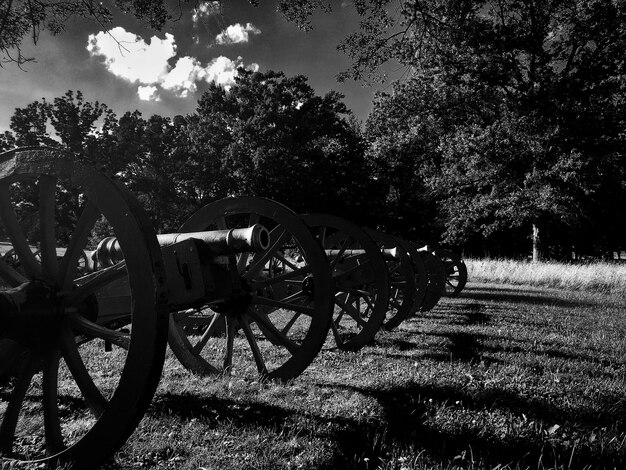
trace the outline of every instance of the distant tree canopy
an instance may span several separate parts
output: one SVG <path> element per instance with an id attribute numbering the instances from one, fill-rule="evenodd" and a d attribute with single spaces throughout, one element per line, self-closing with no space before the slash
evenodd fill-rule
<path id="1" fill-rule="evenodd" d="M 38 145 L 61 147 L 94 164 L 106 173 L 115 174 L 137 193 L 159 230 L 174 231 L 193 211 L 214 200 L 231 195 L 252 195 L 268 197 L 284 203 L 297 212 L 326 212 L 358 219 L 369 213 L 368 202 L 372 195 L 369 173 L 366 167 L 360 129 L 344 105 L 340 94 L 333 92 L 318 97 L 302 76 L 287 77 L 277 72 L 251 72 L 240 69 L 236 84 L 228 91 L 214 85 L 199 99 L 197 113 L 171 118 L 155 115 L 145 120 L 138 111 L 125 113 L 119 120 L 105 104 L 87 102 L 81 93 L 69 91 L 52 103 L 42 100 L 17 109 L 11 120 L 11 131 L 4 134 L 0 142 L 3 148 Z M 69 209 L 76 216 L 77 206 Z"/>
<path id="2" fill-rule="evenodd" d="M 396 84 L 392 93 L 379 95 L 366 127 L 374 157 L 389 167 L 413 169 L 415 177 L 406 179 L 405 189 L 394 187 L 396 194 L 408 194 L 413 187 L 425 198 L 439 201 L 446 229 L 444 240 L 464 244 L 477 232 L 487 237 L 506 229 L 533 226 L 537 252 L 549 226 L 576 229 L 576 236 L 570 236 L 567 243 L 582 246 L 604 237 L 605 249 L 615 245 L 626 236 L 625 217 L 618 212 L 625 197 L 624 189 L 626 134 L 626 83 L 624 52 L 626 48 L 626 4 L 609 0 L 517 1 L 488 2 L 427 0 L 402 2 L 400 9 L 393 10 L 394 1 L 355 2 L 365 20 L 360 30 L 349 37 L 342 45 L 356 58 L 351 73 L 354 77 L 366 77 L 385 61 L 393 58 L 407 68 L 406 80 Z M 398 11 L 399 21 L 392 21 L 391 11 Z M 603 227 L 604 234 L 594 233 L 594 227 Z"/>

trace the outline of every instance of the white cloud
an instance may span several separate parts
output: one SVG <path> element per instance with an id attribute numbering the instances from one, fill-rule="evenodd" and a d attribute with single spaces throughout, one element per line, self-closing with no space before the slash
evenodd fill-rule
<path id="1" fill-rule="evenodd" d="M 105 58 L 104 63 L 107 69 L 115 75 L 131 82 L 138 82 L 145 85 L 157 83 L 163 75 L 168 73 L 168 59 L 176 55 L 176 47 L 173 35 L 166 33 L 164 40 L 154 36 L 147 43 L 140 37 L 120 27 L 116 27 L 107 32 L 102 31 L 96 34 L 89 34 L 87 49 L 92 56 L 101 56 Z"/>
<path id="2" fill-rule="evenodd" d="M 197 91 L 197 83 L 203 81 L 208 83 L 213 82 L 227 89 L 234 85 L 238 67 L 244 67 L 242 57 L 232 60 L 224 56 L 217 57 L 204 66 L 197 58 L 186 56 L 178 58 L 174 67 L 169 65 L 168 60 L 176 56 L 177 49 L 174 37 L 168 33 L 163 41 L 154 35 L 148 44 L 140 37 L 117 26 L 108 33 L 102 32 L 89 36 L 87 48 L 91 55 L 103 57 L 105 66 L 110 73 L 130 82 L 139 84 L 137 92 L 141 100 L 161 101 L 159 89 L 169 91 L 177 96 L 185 98 Z M 245 67 L 256 72 L 260 67 L 254 63 Z"/>
<path id="3" fill-rule="evenodd" d="M 220 56 L 209 63 L 199 76 L 200 78 L 204 79 L 207 83 L 214 82 L 218 85 L 223 87 L 227 90 L 235 84 L 235 78 L 237 75 L 237 68 L 243 67 L 242 57 L 239 57 L 234 61 L 224 56 Z M 259 68 L 258 64 L 253 63 L 246 67 L 249 70 L 257 71 Z"/>
<path id="4" fill-rule="evenodd" d="M 179 59 L 174 67 L 165 78 L 161 84 L 164 89 L 173 90 L 179 97 L 187 97 L 190 92 L 194 93 L 197 88 L 195 83 L 203 73 L 203 68 L 198 60 L 188 56 L 186 56 Z"/>
<path id="5" fill-rule="evenodd" d="M 257 28 L 251 23 L 246 23 L 245 25 L 237 24 L 228 26 L 225 31 L 216 36 L 216 43 L 221 45 L 243 43 L 248 42 L 250 34 L 261 34 L 261 30 Z"/>
<path id="6" fill-rule="evenodd" d="M 199 4 L 193 11 L 192 20 L 196 27 L 200 21 L 210 18 L 213 15 L 221 14 L 221 3 L 218 1 L 204 1 Z"/>
<path id="7" fill-rule="evenodd" d="M 138 95 L 141 100 L 148 101 L 161 101 L 158 91 L 157 87 L 149 85 L 147 86 L 138 86 Z"/>

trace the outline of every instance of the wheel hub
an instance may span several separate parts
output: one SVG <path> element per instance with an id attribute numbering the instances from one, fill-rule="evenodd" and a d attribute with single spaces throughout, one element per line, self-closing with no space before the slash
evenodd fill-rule
<path id="1" fill-rule="evenodd" d="M 302 283 L 302 291 L 307 295 L 310 297 L 314 296 L 315 291 L 314 287 L 315 283 L 314 277 L 311 275 L 307 275 L 309 276 L 305 277 Z"/>

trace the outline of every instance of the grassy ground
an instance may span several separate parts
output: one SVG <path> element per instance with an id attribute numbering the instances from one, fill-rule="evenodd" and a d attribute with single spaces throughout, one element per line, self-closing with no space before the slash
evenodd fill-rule
<path id="1" fill-rule="evenodd" d="M 539 468 L 626 468 L 626 323 L 624 298 L 601 294 L 470 282 L 459 299 L 443 299 L 432 312 L 404 323 L 395 331 L 380 334 L 374 344 L 355 354 L 326 350 L 301 377 L 289 384 L 267 384 L 224 378 L 197 378 L 187 373 L 170 356 L 158 391 L 149 412 L 109 468 L 226 469 L 368 469 Z"/>
<path id="2" fill-rule="evenodd" d="M 524 261 L 497 259 L 466 259 L 466 263 L 468 268 L 469 278 L 476 281 L 560 288 L 572 290 L 585 290 L 615 294 L 622 296 L 626 295 L 626 264 L 602 262 L 580 263 L 539 262 L 535 263 Z"/>

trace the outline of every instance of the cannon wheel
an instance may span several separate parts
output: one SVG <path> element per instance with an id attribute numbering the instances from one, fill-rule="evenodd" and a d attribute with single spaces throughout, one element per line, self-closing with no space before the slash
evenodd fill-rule
<path id="1" fill-rule="evenodd" d="M 425 298 L 419 310 L 423 312 L 432 310 L 444 294 L 446 286 L 446 275 L 444 263 L 436 256 L 432 253 L 427 251 L 418 251 L 422 258 L 426 267 L 428 280 Z"/>
<path id="2" fill-rule="evenodd" d="M 467 267 L 466 265 L 460 256 L 451 250 L 445 249 L 437 249 L 433 253 L 440 258 L 444 264 L 446 272 L 446 286 L 445 295 L 449 297 L 457 297 L 464 288 L 466 284 L 468 276 Z"/>
<path id="3" fill-rule="evenodd" d="M 409 254 L 401 247 L 398 239 L 390 235 L 374 230 L 367 230 L 367 232 L 377 244 L 381 250 L 387 249 L 400 248 L 396 252 L 398 257 L 385 260 L 390 284 L 390 294 L 387 313 L 383 326 L 386 330 L 392 330 L 395 328 L 410 315 L 416 294 L 415 273 Z"/>
<path id="4" fill-rule="evenodd" d="M 76 157 L 59 150 L 39 148 L 13 150 L 0 155 L 0 220 L 13 245 L 21 266 L 19 271 L 0 261 L 0 276 L 5 294 L 9 285 L 23 290 L 26 303 L 37 305 L 26 312 L 44 312 L 26 318 L 22 309 L 9 322 L 6 316 L 0 325 L 1 353 L 20 359 L 11 377 L 0 384 L 0 453 L 4 463 L 21 462 L 28 467 L 67 464 L 73 468 L 94 468 L 117 451 L 136 427 L 150 402 L 159 381 L 166 343 L 167 313 L 164 309 L 165 299 L 163 263 L 155 235 L 147 218 L 129 192 L 87 166 L 77 163 Z M 84 276 L 77 272 L 79 259 L 94 225 L 99 217 L 105 217 L 125 248 L 125 264 L 114 269 Z M 69 187 L 75 188 L 84 204 L 61 261 L 56 256 L 56 199 Z M 121 278 L 126 279 L 131 301 L 122 318 L 128 333 L 120 332 L 116 326 L 99 321 L 101 288 Z M 40 262 L 32 253 L 23 227 L 12 203 L 15 191 L 29 187 L 38 204 L 37 215 L 41 253 Z M 99 356 L 95 339 L 113 341 L 124 346 L 114 358 Z M 30 295 L 32 286 L 46 286 L 49 297 Z M 106 363 L 111 369 L 102 370 Z"/>
<path id="5" fill-rule="evenodd" d="M 251 197 L 236 197 L 216 201 L 199 210 L 181 226 L 180 232 L 245 228 L 257 223 L 267 227 L 270 235 L 269 248 L 261 253 L 246 253 L 230 256 L 231 278 L 241 282 L 241 292 L 222 301 L 170 315 L 169 346 L 182 364 L 195 373 L 203 375 L 217 373 L 233 374 L 244 377 L 261 377 L 265 379 L 288 380 L 296 377 L 306 369 L 321 349 L 328 333 L 332 316 L 332 291 L 329 265 L 321 248 L 299 216 L 281 204 L 267 199 Z"/>
<path id="6" fill-rule="evenodd" d="M 335 288 L 334 301 L 335 305 L 331 329 L 337 348 L 355 351 L 360 349 L 372 340 L 385 320 L 389 296 L 389 283 L 384 260 L 376 243 L 358 226 L 342 218 L 324 214 L 303 215 L 303 219 L 327 253 Z M 328 250 L 338 250 L 331 257 Z M 361 250 L 355 255 L 349 250 Z"/>

